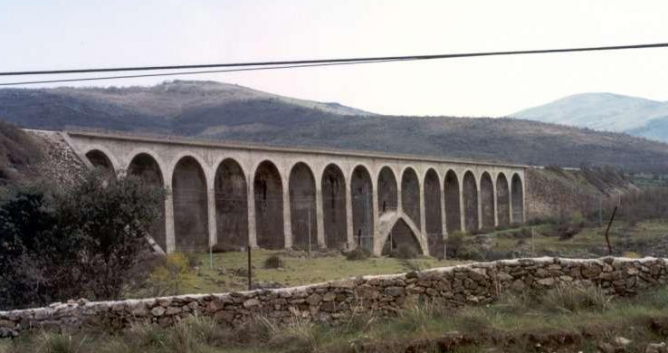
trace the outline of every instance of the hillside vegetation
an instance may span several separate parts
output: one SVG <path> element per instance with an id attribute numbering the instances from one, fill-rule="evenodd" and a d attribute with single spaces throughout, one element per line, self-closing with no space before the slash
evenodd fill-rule
<path id="1" fill-rule="evenodd" d="M 664 102 L 609 93 L 586 93 L 568 96 L 547 104 L 531 108 L 512 114 L 513 117 L 551 123 L 561 124 L 571 126 L 589 128 L 602 131 L 623 132 L 657 141 L 668 142 L 668 102 Z"/>
<path id="2" fill-rule="evenodd" d="M 43 159 L 43 154 L 38 143 L 28 134 L 15 126 L 0 121 L 0 187 L 10 182 L 20 179 L 21 175 L 29 171 L 32 167 Z"/>
<path id="3" fill-rule="evenodd" d="M 44 129 L 62 129 L 75 126 L 163 134 L 171 134 L 288 146 L 318 147 L 403 153 L 450 158 L 465 158 L 536 165 L 550 165 L 576 167 L 584 165 L 610 165 L 624 168 L 630 171 L 668 172 L 668 145 L 630 136 L 514 119 L 390 116 L 375 115 L 332 103 L 321 103 L 298 100 L 269 94 L 238 86 L 212 82 L 174 81 L 151 87 L 100 88 L 12 89 L 0 90 L 0 116 L 24 127 Z"/>

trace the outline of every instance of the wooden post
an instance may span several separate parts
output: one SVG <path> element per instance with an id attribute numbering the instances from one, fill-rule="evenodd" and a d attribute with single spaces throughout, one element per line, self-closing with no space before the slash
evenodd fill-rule
<path id="1" fill-rule="evenodd" d="M 611 255 L 612 255 L 612 249 L 609 237 L 609 231 L 611 227 L 613 221 L 618 208 L 616 205 L 613 210 L 613 212 L 611 218 L 609 222 L 605 233 L 605 237 L 608 249 L 608 254 Z"/>

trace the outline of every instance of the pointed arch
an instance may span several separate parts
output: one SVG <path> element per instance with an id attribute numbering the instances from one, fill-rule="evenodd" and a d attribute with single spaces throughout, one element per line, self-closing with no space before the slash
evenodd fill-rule
<path id="1" fill-rule="evenodd" d="M 321 187 L 323 208 L 323 218 L 326 247 L 332 249 L 341 249 L 346 246 L 347 240 L 346 191 L 346 184 L 345 177 L 341 169 L 336 164 L 329 164 L 322 173 Z"/>
<path id="2" fill-rule="evenodd" d="M 420 184 L 417 174 L 413 168 L 407 167 L 403 172 L 401 181 L 402 209 L 420 229 L 421 224 L 420 203 L 421 203 Z"/>
<path id="3" fill-rule="evenodd" d="M 368 169 L 360 165 L 353 170 L 351 178 L 351 189 L 353 228 L 353 235 L 357 245 L 373 251 L 374 238 L 373 201 L 372 203 L 373 193 L 373 186 L 371 177 Z"/>
<path id="4" fill-rule="evenodd" d="M 455 231 L 459 231 L 462 229 L 461 220 L 460 194 L 460 185 L 458 177 L 455 171 L 449 170 L 446 174 L 444 182 L 445 214 L 446 212 L 446 227 L 448 234 L 450 234 Z"/>
<path id="5" fill-rule="evenodd" d="M 256 229 L 257 243 L 259 247 L 269 249 L 283 249 L 285 245 L 283 211 L 283 188 L 280 174 L 275 164 L 269 161 L 264 161 L 256 168 L 254 179 L 254 192 L 256 223 Z"/>
<path id="6" fill-rule="evenodd" d="M 246 175 L 241 166 L 235 159 L 227 158 L 220 162 L 216 170 L 214 180 L 214 189 L 216 213 L 217 239 L 218 246 L 240 249 L 248 245 L 248 199 L 247 195 L 248 191 Z"/>
<path id="7" fill-rule="evenodd" d="M 200 162 L 194 156 L 183 156 L 176 164 L 173 171 L 172 182 L 175 238 L 177 251 L 202 251 L 208 249 L 209 241 L 208 200 L 206 175 Z"/>
<path id="8" fill-rule="evenodd" d="M 419 229 L 415 228 L 415 224 L 410 225 L 403 217 L 397 217 L 396 221 L 385 238 L 385 242 L 380 255 L 391 255 L 394 250 L 402 246 L 413 248 L 417 254 L 423 254 L 421 245 L 418 239 L 419 235 Z"/>
<path id="9" fill-rule="evenodd" d="M 494 187 L 493 182 L 491 176 L 488 172 L 483 172 L 480 183 L 480 198 L 482 214 L 482 227 L 485 229 L 491 229 L 495 227 L 495 217 L 494 194 Z"/>
<path id="10" fill-rule="evenodd" d="M 314 175 L 309 166 L 303 162 L 299 162 L 293 166 L 289 176 L 289 183 L 290 203 L 293 244 L 293 248 L 302 250 L 313 249 L 317 248 L 316 202 L 315 198 L 316 188 Z"/>

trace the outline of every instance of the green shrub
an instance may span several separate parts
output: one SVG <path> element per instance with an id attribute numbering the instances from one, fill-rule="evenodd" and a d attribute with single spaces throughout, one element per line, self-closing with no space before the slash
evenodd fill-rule
<path id="1" fill-rule="evenodd" d="M 395 258 L 404 259 L 414 259 L 418 257 L 419 253 L 417 249 L 413 245 L 403 243 L 398 246 L 392 251 L 390 256 Z"/>
<path id="2" fill-rule="evenodd" d="M 368 259 L 371 255 L 370 251 L 362 247 L 358 247 L 354 249 L 345 254 L 346 259 L 350 261 L 360 261 Z"/>
<path id="3" fill-rule="evenodd" d="M 17 187 L 0 200 L 0 307 L 7 308 L 40 305 L 82 297 L 101 300 L 120 297 L 125 286 L 130 281 L 129 274 L 149 249 L 146 239 L 155 222 L 162 217 L 161 207 L 165 207 L 163 190 L 149 186 L 136 177 L 112 178 L 100 172 L 92 172 L 72 185 L 60 186 L 41 184 Z"/>
<path id="4" fill-rule="evenodd" d="M 272 255 L 265 260 L 263 266 L 266 269 L 273 269 L 284 268 L 285 264 L 281 257 L 277 255 Z"/>
<path id="5" fill-rule="evenodd" d="M 448 235 L 446 242 L 446 248 L 448 255 L 448 257 L 455 258 L 459 255 L 460 248 L 462 247 L 464 241 L 465 233 L 460 231 L 456 231 Z"/>

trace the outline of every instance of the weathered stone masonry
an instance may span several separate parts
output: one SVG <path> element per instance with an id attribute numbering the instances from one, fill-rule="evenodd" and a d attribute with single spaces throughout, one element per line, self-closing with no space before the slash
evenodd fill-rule
<path id="1" fill-rule="evenodd" d="M 84 300 L 52 305 L 45 308 L 0 312 L 0 336 L 12 336 L 24 331 L 40 327 L 74 330 L 85 325 L 94 325 L 106 328 L 122 328 L 136 321 L 147 321 L 166 326 L 192 315 L 206 316 L 230 325 L 240 325 L 255 315 L 262 315 L 276 321 L 287 322 L 296 316 L 315 321 L 333 323 L 350 316 L 353 310 L 358 313 L 372 311 L 383 314 L 393 314 L 408 302 L 423 300 L 436 300 L 448 306 L 457 307 L 469 304 L 483 304 L 491 302 L 504 291 L 545 290 L 560 285 L 597 285 L 605 289 L 609 294 L 623 296 L 634 294 L 653 286 L 665 285 L 668 275 L 668 264 L 665 259 L 649 258 L 638 259 L 608 258 L 587 260 L 548 258 L 536 258 L 469 264 L 387 276 L 369 276 L 346 280 L 291 288 L 217 294 L 192 295 L 108 302 L 88 302 Z"/>
<path id="2" fill-rule="evenodd" d="M 294 248 L 302 249 L 306 247 L 348 249 L 361 245 L 380 255 L 391 234 L 413 238 L 406 240 L 417 244 L 420 253 L 442 257 L 444 240 L 450 232 L 458 230 L 468 231 L 525 222 L 525 166 L 469 160 L 450 160 L 420 156 L 349 151 L 275 147 L 116 133 L 71 131 L 62 134 L 72 149 L 91 165 L 113 172 L 124 172 L 141 177 L 150 183 L 168 190 L 164 211 L 165 223 L 155 227 L 152 235 L 158 245 L 167 253 L 178 251 L 204 251 L 216 244 L 229 247 Z"/>

